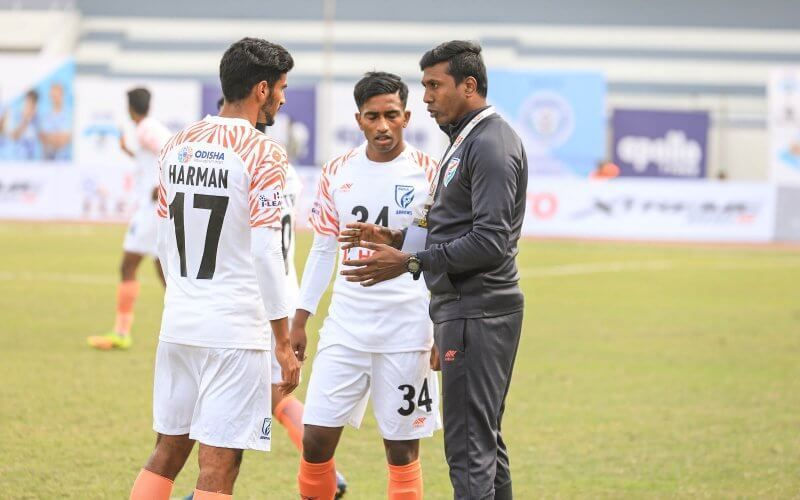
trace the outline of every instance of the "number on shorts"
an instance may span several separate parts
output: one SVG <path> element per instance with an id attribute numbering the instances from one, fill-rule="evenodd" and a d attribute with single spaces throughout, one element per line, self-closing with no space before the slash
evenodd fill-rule
<path id="1" fill-rule="evenodd" d="M 398 408 L 398 413 L 403 416 L 408 416 L 412 414 L 416 407 L 424 408 L 426 412 L 430 413 L 432 410 L 432 405 L 433 401 L 429 393 L 427 378 L 424 381 L 420 390 L 419 397 L 415 403 L 414 399 L 416 395 L 416 389 L 411 384 L 406 384 L 398 386 L 399 390 L 404 391 L 403 400 L 407 402 L 407 407 Z"/>

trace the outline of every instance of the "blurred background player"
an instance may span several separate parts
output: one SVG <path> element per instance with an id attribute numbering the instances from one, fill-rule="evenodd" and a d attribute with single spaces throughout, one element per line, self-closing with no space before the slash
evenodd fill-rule
<path id="1" fill-rule="evenodd" d="M 433 342 L 432 325 L 426 314 L 428 298 L 424 283 L 406 275 L 370 290 L 337 276 L 328 314 L 320 333 L 320 340 L 307 393 L 304 416 L 303 454 L 298 477 L 300 497 L 328 500 L 336 493 L 334 454 L 345 424 L 359 428 L 370 394 L 380 431 L 383 437 L 389 472 L 388 497 L 394 499 L 422 499 L 422 475 L 419 460 L 419 438 L 432 436 L 439 423 L 437 378 L 430 370 L 429 359 Z M 413 212 L 423 203 L 435 173 L 435 162 L 427 155 L 404 143 L 403 130 L 408 124 L 410 113 L 406 108 L 408 89 L 397 75 L 376 72 L 367 74 L 355 86 L 354 95 L 358 110 L 355 117 L 367 142 L 324 165 L 310 221 L 315 233 L 313 245 L 305 267 L 298 306 L 292 326 L 292 343 L 302 360 L 305 351 L 307 319 L 315 312 L 336 265 L 339 233 L 348 222 L 367 221 L 393 228 L 403 228 L 411 222 Z M 366 250 L 353 248 L 351 258 L 356 258 Z"/>
<path id="2" fill-rule="evenodd" d="M 292 57 L 284 48 L 261 39 L 245 38 L 231 45 L 221 59 L 220 77 L 226 101 L 217 117 L 208 116 L 175 135 L 161 152 L 158 207 L 159 221 L 159 250 L 168 284 L 155 366 L 153 418 L 158 438 L 155 449 L 133 485 L 131 499 L 164 500 L 170 497 L 173 481 L 182 468 L 196 440 L 200 442 L 199 458 L 200 472 L 193 497 L 199 500 L 231 498 L 244 449 L 269 450 L 271 441 L 270 378 L 271 325 L 277 359 L 283 371 L 281 388 L 286 395 L 299 384 L 300 364 L 289 343 L 288 316 L 290 309 L 282 245 L 281 204 L 288 160 L 282 147 L 254 128 L 260 115 L 269 123 L 284 102 L 287 74 L 293 67 Z"/>
<path id="3" fill-rule="evenodd" d="M 161 150 L 171 135 L 168 129 L 156 119 L 149 116 L 151 94 L 146 88 L 134 88 L 127 93 L 129 114 L 136 127 L 136 146 L 133 151 L 125 144 L 124 135 L 120 134 L 120 147 L 125 153 L 134 158 L 136 165 L 134 176 L 135 182 L 136 209 L 130 221 L 123 245 L 124 252 L 121 267 L 121 281 L 118 287 L 116 317 L 112 331 L 104 335 L 88 337 L 89 346 L 104 350 L 113 349 L 127 349 L 132 345 L 132 339 L 130 333 L 134 317 L 134 306 L 140 290 L 140 284 L 136 276 L 139 265 L 145 256 L 151 256 L 155 259 L 157 272 L 163 284 L 164 277 L 156 255 L 157 222 L 156 203 L 158 184 L 158 158 Z"/>
<path id="4" fill-rule="evenodd" d="M 281 210 L 282 250 L 286 275 L 288 300 L 291 305 L 290 310 L 293 314 L 298 299 L 299 289 L 296 268 L 294 263 L 295 243 L 296 204 L 302 189 L 302 185 L 296 170 L 290 162 L 287 166 L 287 172 Z M 304 408 L 302 402 L 292 395 L 284 393 L 281 388 L 282 376 L 280 366 L 275 356 L 274 345 L 275 340 L 273 335 L 271 387 L 271 404 L 272 414 L 286 429 L 293 444 L 302 452 L 302 442 L 303 428 L 302 417 Z M 337 487 L 336 498 L 342 498 L 347 488 L 345 477 L 336 471 Z M 271 126 L 265 114 L 260 114 L 259 120 L 256 124 L 256 129 L 265 133 L 267 126 Z M 224 105 L 224 97 L 218 101 L 218 110 Z M 184 498 L 184 500 L 193 500 L 193 492 Z"/>

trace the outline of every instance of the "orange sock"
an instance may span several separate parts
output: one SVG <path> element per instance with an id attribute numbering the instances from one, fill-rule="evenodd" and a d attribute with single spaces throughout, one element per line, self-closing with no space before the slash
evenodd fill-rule
<path id="1" fill-rule="evenodd" d="M 423 486 L 421 466 L 418 458 L 410 464 L 402 466 L 388 465 L 389 471 L 388 494 L 387 498 L 390 500 L 421 500 L 423 497 Z"/>
<path id="2" fill-rule="evenodd" d="M 145 469 L 141 470 L 135 481 L 130 494 L 130 500 L 169 500 L 173 487 L 173 481 Z"/>
<path id="3" fill-rule="evenodd" d="M 300 494 L 302 498 L 308 498 L 316 500 L 331 500 L 333 499 L 337 489 L 335 467 L 333 459 L 323 463 L 310 463 L 301 458 L 300 466 L 298 476 L 298 485 Z"/>
<path id="4" fill-rule="evenodd" d="M 293 396 L 285 396 L 278 404 L 275 409 L 274 416 L 287 430 L 290 439 L 302 453 L 303 422 L 302 424 L 303 404 Z"/>
<path id="5" fill-rule="evenodd" d="M 231 499 L 234 497 L 231 495 L 220 493 L 211 492 L 195 489 L 194 492 L 193 499 L 198 500 L 224 500 Z"/>
<path id="6" fill-rule="evenodd" d="M 116 318 L 114 328 L 115 332 L 122 335 L 129 335 L 133 321 L 133 316 L 134 305 L 139 293 L 140 287 L 140 282 L 135 281 L 123 281 L 118 285 Z"/>

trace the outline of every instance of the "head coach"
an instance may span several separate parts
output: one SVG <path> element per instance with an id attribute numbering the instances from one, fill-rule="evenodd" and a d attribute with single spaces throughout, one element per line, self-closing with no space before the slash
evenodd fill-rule
<path id="1" fill-rule="evenodd" d="M 341 273 L 367 287 L 409 272 L 418 277 L 421 271 L 431 294 L 430 315 L 435 325 L 435 346 L 431 362 L 442 367 L 445 450 L 456 499 L 511 499 L 512 494 L 509 458 L 501 431 L 505 402 L 521 332 L 524 302 L 515 259 L 524 215 L 527 181 L 527 159 L 519 136 L 487 103 L 488 80 L 479 44 L 463 41 L 450 41 L 442 44 L 424 54 L 419 64 L 423 72 L 424 100 L 430 113 L 450 139 L 450 145 L 440 163 L 438 181 L 433 184 L 426 208 L 403 232 L 365 223 L 353 223 L 339 236 L 344 247 L 361 246 L 375 251 L 369 258 L 344 263 L 355 267 Z"/>

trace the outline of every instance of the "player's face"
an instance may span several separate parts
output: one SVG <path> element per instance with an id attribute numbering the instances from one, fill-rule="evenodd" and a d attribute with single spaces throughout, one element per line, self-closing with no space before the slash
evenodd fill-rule
<path id="1" fill-rule="evenodd" d="M 275 83 L 269 91 L 266 101 L 262 107 L 261 110 L 265 118 L 265 122 L 267 126 L 272 126 L 275 122 L 275 118 L 280 108 L 285 102 L 285 90 L 287 87 L 287 74 L 284 73 L 279 80 L 275 82 Z"/>
<path id="2" fill-rule="evenodd" d="M 454 122 L 464 114 L 466 107 L 466 90 L 465 82 L 456 85 L 455 80 L 448 72 L 449 62 L 445 61 L 424 69 L 422 83 L 425 89 L 423 100 L 427 105 L 427 110 L 439 125 L 446 125 Z"/>
<path id="3" fill-rule="evenodd" d="M 410 112 L 405 109 L 398 93 L 393 94 L 383 94 L 371 97 L 363 104 L 356 116 L 359 127 L 363 132 L 368 143 L 368 149 L 378 155 L 391 155 L 403 149 L 403 130 L 408 124 L 410 117 Z"/>

